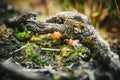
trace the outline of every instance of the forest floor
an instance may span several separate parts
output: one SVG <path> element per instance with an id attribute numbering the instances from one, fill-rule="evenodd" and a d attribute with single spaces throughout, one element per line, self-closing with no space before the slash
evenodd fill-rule
<path id="1" fill-rule="evenodd" d="M 8 17 L 9 13 L 4 13 L 4 16 L 1 16 L 0 21 L 0 60 L 2 64 L 1 64 L 0 68 L 2 69 L 3 68 L 4 69 L 0 71 L 0 76 L 1 80 L 22 80 L 20 79 L 29 80 L 42 80 L 40 79 L 47 80 L 115 80 L 114 78 L 116 76 L 112 77 L 111 76 L 112 74 L 108 71 L 101 70 L 101 69 L 97 63 L 97 62 L 92 59 L 90 51 L 85 47 L 81 45 L 80 44 L 81 47 L 77 49 L 73 49 L 75 48 L 71 45 L 77 41 L 71 40 L 57 39 L 55 39 L 56 35 L 57 37 L 59 36 L 60 38 L 61 34 L 58 32 L 57 32 L 46 34 L 35 33 L 30 31 L 21 31 L 17 28 L 14 29 L 9 27 L 4 22 Z M 103 32 L 107 34 L 105 35 L 101 32 L 103 31 L 100 32 L 108 43 L 110 44 L 111 48 L 111 50 L 118 54 L 120 57 L 120 33 L 115 31 L 116 29 L 112 30 L 115 32 L 114 34 L 109 31 Z M 21 78 L 21 73 L 24 73 L 28 73 L 26 72 L 33 73 L 39 73 L 40 77 L 24 77 L 22 76 Z M 15 67 L 16 69 L 16 67 L 21 70 L 21 72 L 20 74 L 19 73 L 14 71 L 14 69 L 12 73 L 12 66 L 10 63 L 13 63 Z M 16 14 L 20 14 L 20 13 L 13 10 L 12 16 L 16 16 Z M 10 68 L 7 68 L 5 64 L 9 65 Z M 18 73 L 19 75 L 18 75 L 14 75 Z M 23 75 L 27 76 L 26 74 Z M 117 80 L 120 80 L 118 79 L 120 78 L 116 79 Z M 31 75 L 32 74 L 28 75 L 31 76 Z M 11 70 L 8 69 L 10 69 L 11 67 Z M 9 70 L 4 70 L 7 69 Z"/>

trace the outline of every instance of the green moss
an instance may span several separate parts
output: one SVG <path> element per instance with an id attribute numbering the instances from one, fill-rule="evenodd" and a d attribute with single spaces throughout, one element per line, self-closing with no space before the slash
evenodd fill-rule
<path id="1" fill-rule="evenodd" d="M 25 31 L 21 32 L 17 31 L 16 30 L 18 39 L 22 40 L 29 39 L 31 36 L 31 31 Z"/>
<path id="2" fill-rule="evenodd" d="M 28 56 L 26 59 L 26 60 L 31 61 L 36 61 L 36 59 L 38 56 L 38 54 L 37 53 L 33 53 L 29 55 Z"/>
<path id="3" fill-rule="evenodd" d="M 41 35 L 43 34 L 38 34 L 37 38 L 41 39 L 39 40 L 39 44 L 34 44 L 28 45 L 28 46 L 24 48 L 24 54 L 21 54 L 22 58 L 20 59 L 25 59 L 23 60 L 28 61 L 35 62 L 35 63 L 40 65 L 41 66 L 46 66 L 51 65 L 56 66 L 60 65 L 58 66 L 67 66 L 73 63 L 75 63 L 79 62 L 80 59 L 81 61 L 81 57 L 80 55 L 84 54 L 86 52 L 86 48 L 82 46 L 76 49 L 75 49 L 71 46 L 66 43 L 62 44 L 58 44 L 50 37 L 52 36 Z M 56 48 L 61 50 L 59 51 L 55 51 L 45 50 L 41 50 L 41 48 L 49 48 L 53 49 Z M 24 38 L 23 33 L 25 32 L 20 33 L 19 31 L 19 38 L 20 36 L 23 40 Z M 66 40 L 61 40 L 64 41 Z M 62 41 L 61 43 L 63 43 Z"/>

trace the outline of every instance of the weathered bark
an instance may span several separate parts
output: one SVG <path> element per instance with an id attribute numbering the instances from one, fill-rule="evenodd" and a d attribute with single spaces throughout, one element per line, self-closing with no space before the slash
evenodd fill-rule
<path id="1" fill-rule="evenodd" d="M 0 63 L 0 70 L 1 68 L 0 74 L 4 73 L 3 74 L 5 73 L 3 72 L 7 72 L 7 75 L 10 74 L 9 77 L 10 75 L 10 80 L 50 80 L 49 77 L 41 76 L 43 75 L 36 73 L 38 72 L 28 72 L 23 70 L 23 73 L 19 67 L 12 63 L 6 63 L 8 64 Z M 2 76 L 1 76 L 2 78 L 4 77 Z M 9 66 L 8 67 L 8 65 L 9 65 Z M 4 74 L 4 76 L 5 76 L 5 75 Z"/>

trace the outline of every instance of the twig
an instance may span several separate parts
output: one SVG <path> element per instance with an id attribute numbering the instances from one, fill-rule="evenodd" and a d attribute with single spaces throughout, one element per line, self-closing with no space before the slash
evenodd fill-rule
<path id="1" fill-rule="evenodd" d="M 13 58 L 11 57 L 9 58 L 3 62 L 3 64 L 7 64 L 12 62 L 13 60 Z"/>
<path id="2" fill-rule="evenodd" d="M 62 71 L 58 71 L 51 69 L 27 69 L 23 70 L 19 70 L 19 72 L 26 72 L 24 73 L 28 72 L 32 73 L 43 72 L 49 71 L 50 73 L 55 74 L 66 77 L 70 76 L 69 75 L 68 73 Z"/>
<path id="3" fill-rule="evenodd" d="M 16 50 L 12 52 L 9 53 L 11 54 L 15 53 L 19 51 L 32 44 L 34 43 L 29 43 Z M 48 51 L 58 51 L 59 53 L 60 49 L 57 49 L 47 48 L 41 48 L 41 50 Z"/>
<path id="4" fill-rule="evenodd" d="M 20 68 L 20 69 L 25 70 L 19 63 L 15 62 L 15 65 Z"/>
<path id="5" fill-rule="evenodd" d="M 57 49 L 47 48 L 41 48 L 41 50 L 50 51 L 58 51 L 59 53 L 60 49 Z"/>
<path id="6" fill-rule="evenodd" d="M 9 53 L 11 54 L 15 53 L 19 51 L 32 44 L 33 43 L 29 43 L 16 50 L 12 52 Z"/>

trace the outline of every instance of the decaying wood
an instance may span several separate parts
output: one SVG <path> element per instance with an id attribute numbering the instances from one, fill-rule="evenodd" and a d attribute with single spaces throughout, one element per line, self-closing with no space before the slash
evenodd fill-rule
<path id="1" fill-rule="evenodd" d="M 79 13 L 75 12 L 61 12 L 56 15 L 44 20 L 45 21 L 39 21 L 34 18 L 36 17 L 31 16 L 32 14 L 30 13 L 30 17 L 28 14 L 20 17 L 17 21 L 18 23 L 23 18 L 25 17 L 26 19 L 26 23 L 25 25 L 29 30 L 40 33 L 49 33 L 55 31 L 59 31 L 64 34 L 68 36 L 70 36 L 74 39 L 78 39 L 82 44 L 90 49 L 91 49 L 93 55 L 94 55 L 93 57 L 99 56 L 103 56 L 103 55 L 107 57 L 108 56 L 113 59 L 117 59 L 118 57 L 119 56 L 115 54 L 110 50 L 109 46 L 110 45 L 106 43 L 95 28 L 94 27 L 89 19 L 85 16 Z M 28 16 L 29 17 L 26 17 L 24 16 Z"/>
<path id="2" fill-rule="evenodd" d="M 88 20 L 88 17 L 77 12 L 61 12 L 57 14 L 56 15 L 46 19 L 42 21 L 36 20 L 36 16 L 35 13 L 27 13 L 20 16 L 19 18 L 9 22 L 7 23 L 14 25 L 14 26 L 19 24 L 20 26 L 18 27 L 22 27 L 25 26 L 28 30 L 39 33 L 51 33 L 55 31 L 58 31 L 65 35 L 70 37 L 74 39 L 75 41 L 75 39 L 79 40 L 79 42 L 90 49 L 92 54 L 92 58 L 97 61 L 98 61 L 98 63 L 102 65 L 102 67 L 106 66 L 106 68 L 110 68 L 112 71 L 116 71 L 120 70 L 119 58 L 117 54 L 111 51 L 111 50 L 108 43 L 106 43 L 104 39 L 103 39 L 99 33 L 94 27 L 91 22 L 89 18 Z"/>

